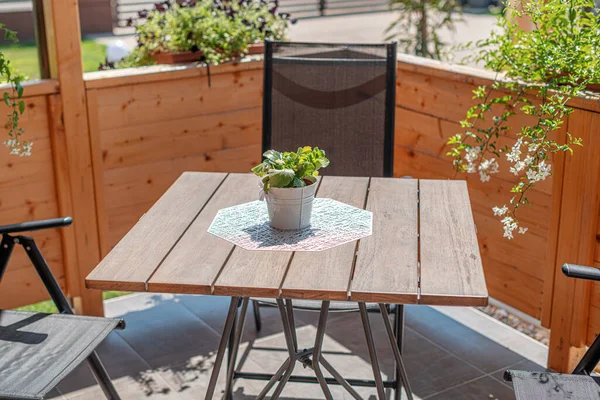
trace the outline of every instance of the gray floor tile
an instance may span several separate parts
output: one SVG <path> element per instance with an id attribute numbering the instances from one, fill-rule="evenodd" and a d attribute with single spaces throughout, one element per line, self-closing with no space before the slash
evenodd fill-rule
<path id="1" fill-rule="evenodd" d="M 481 378 L 427 398 L 427 400 L 510 400 L 514 400 L 514 394 L 512 390 L 496 380 L 488 376 L 486 376 Z"/>
<path id="2" fill-rule="evenodd" d="M 412 329 L 466 361 L 488 373 L 492 372 L 524 360 L 524 358 L 518 354 L 455 321 L 430 307 L 416 306 L 406 306 L 406 324 Z"/>
<path id="3" fill-rule="evenodd" d="M 115 303 L 111 303 L 111 315 L 118 316 L 125 319 L 127 323 L 126 329 L 117 333 L 153 368 L 182 364 L 194 356 L 206 360 L 218 346 L 220 335 L 213 330 L 180 302 L 179 298 L 173 296 L 149 294 L 145 296 L 134 296 L 128 301 L 129 305 L 119 313 L 115 313 L 113 309 Z"/>

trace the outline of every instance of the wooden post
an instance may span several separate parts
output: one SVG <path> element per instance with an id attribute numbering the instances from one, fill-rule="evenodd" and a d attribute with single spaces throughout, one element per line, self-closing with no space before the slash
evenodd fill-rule
<path id="1" fill-rule="evenodd" d="M 57 181 L 67 182 L 71 193 L 70 204 L 60 205 L 61 209 L 72 209 L 76 262 L 78 268 L 67 268 L 68 273 L 67 280 L 71 292 L 80 294 L 73 299 L 78 312 L 87 315 L 103 315 L 102 292 L 87 290 L 84 285 L 84 279 L 100 260 L 100 253 L 90 138 L 89 135 L 81 49 L 81 40 L 78 4 L 77 0 L 45 0 L 44 8 L 48 42 L 50 72 L 59 82 L 60 89 L 59 104 L 54 108 L 60 110 L 61 129 L 64 130 L 63 148 L 66 153 L 58 152 L 53 156 L 65 158 L 67 167 L 56 172 L 66 176 L 58 176 Z"/>
<path id="2" fill-rule="evenodd" d="M 567 129 L 583 139 L 584 148 L 576 148 L 574 156 L 567 156 L 562 173 L 555 174 L 555 179 L 562 179 L 563 185 L 560 204 L 554 286 L 552 297 L 551 332 L 548 367 L 560 372 L 571 372 L 581 357 L 585 350 L 591 288 L 590 282 L 563 277 L 560 267 L 565 263 L 573 263 L 592 266 L 594 258 L 600 199 L 600 140 L 596 134 L 596 128 L 600 122 L 600 114 L 581 110 L 577 110 L 569 117 Z"/>

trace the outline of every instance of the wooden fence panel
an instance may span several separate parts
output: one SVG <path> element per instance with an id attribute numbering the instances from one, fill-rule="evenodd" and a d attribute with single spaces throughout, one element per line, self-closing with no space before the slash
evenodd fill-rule
<path id="1" fill-rule="evenodd" d="M 0 154 L 0 224 L 4 224 L 58 217 L 60 216 L 55 183 L 54 165 L 54 157 L 50 134 L 50 121 L 47 101 L 48 95 L 38 95 L 25 98 L 26 110 L 20 121 L 25 131 L 23 139 L 34 142 L 32 157 L 18 157 L 8 154 L 3 146 Z M 0 286 L 0 309 L 12 308 L 48 299 L 49 297 L 35 270 L 21 247 L 17 245 Z M 36 241 L 63 289 L 66 283 L 60 230 L 49 230 L 30 234 Z M 0 122 L 0 133 L 3 142 L 7 134 L 4 124 Z M 32 92 L 35 93 L 36 89 L 32 87 Z"/>

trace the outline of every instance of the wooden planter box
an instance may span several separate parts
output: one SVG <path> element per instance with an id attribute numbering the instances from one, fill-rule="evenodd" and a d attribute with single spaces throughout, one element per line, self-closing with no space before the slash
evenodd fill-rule
<path id="1" fill-rule="evenodd" d="M 195 52 L 187 51 L 189 52 L 171 53 L 157 53 L 152 55 L 152 58 L 159 64 L 171 64 L 188 63 L 197 61 L 201 61 L 203 58 L 203 53 L 199 51 Z"/>
<path id="2" fill-rule="evenodd" d="M 200 51 L 196 52 L 186 51 L 188 52 L 170 53 L 156 53 L 151 56 L 158 64 L 175 64 L 195 62 L 203 60 L 203 52 Z M 248 55 L 254 55 L 263 54 L 264 50 L 264 43 L 257 43 L 253 44 L 248 44 Z"/>

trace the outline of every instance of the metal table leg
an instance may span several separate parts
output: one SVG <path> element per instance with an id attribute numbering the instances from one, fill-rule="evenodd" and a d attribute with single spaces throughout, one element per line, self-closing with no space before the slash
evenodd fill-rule
<path id="1" fill-rule="evenodd" d="M 406 370 L 400 351 L 397 341 L 397 337 L 395 336 L 389 320 L 389 316 L 386 308 L 384 304 L 379 304 L 380 311 L 384 322 L 384 324 L 396 362 L 396 367 L 398 374 L 401 379 L 409 400 L 413 400 L 413 395 L 410 386 Z M 396 388 L 396 394 L 397 398 L 399 397 L 400 387 Z"/>
<path id="2" fill-rule="evenodd" d="M 233 325 L 237 312 L 237 308 L 240 298 L 241 297 L 232 297 L 231 300 L 229 309 L 224 328 L 222 334 L 217 353 L 215 362 L 205 397 L 205 400 L 213 400 L 214 393 L 216 386 L 218 377 L 225 354 Z"/>
<path id="3" fill-rule="evenodd" d="M 232 400 L 232 395 L 233 379 L 236 363 L 240 342 L 244 327 L 245 319 L 249 302 L 249 298 L 245 297 L 242 301 L 241 309 L 237 317 L 234 321 L 234 325 L 235 329 L 232 329 L 233 336 L 230 335 L 230 344 L 228 366 L 225 394 L 226 400 Z"/>
<path id="4" fill-rule="evenodd" d="M 323 301 L 321 307 L 313 354 L 312 367 L 318 380 L 322 390 L 327 400 L 333 400 L 333 398 L 320 368 L 321 352 L 324 337 L 326 328 L 327 319 L 330 303 L 329 301 Z"/>
<path id="5" fill-rule="evenodd" d="M 366 306 L 364 302 L 358 302 L 359 308 L 362 321 L 371 362 L 377 389 L 378 395 L 379 400 L 386 400 L 385 390 L 383 384 L 380 368 L 376 352 L 372 333 L 371 329 L 367 310 Z"/>

